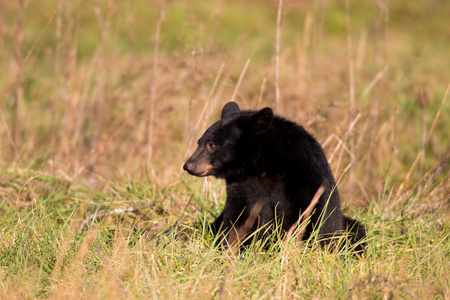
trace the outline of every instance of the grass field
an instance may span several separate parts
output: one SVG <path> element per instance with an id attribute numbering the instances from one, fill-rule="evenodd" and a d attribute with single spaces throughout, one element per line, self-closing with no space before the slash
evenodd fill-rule
<path id="1" fill-rule="evenodd" d="M 0 0 L 0 298 L 103 299 L 127 298 L 324 299 L 450 299 L 450 144 L 449 140 L 450 38 L 449 1 L 282 1 L 248 1 L 112 1 Z M 183 173 L 181 167 L 206 127 L 219 117 L 223 103 L 235 99 L 243 109 L 258 109 L 269 105 L 282 115 L 303 125 L 323 146 L 338 184 L 345 213 L 362 221 L 368 229 L 368 250 L 359 260 L 345 249 L 334 254 L 314 246 L 314 242 L 279 241 L 266 251 L 256 244 L 240 255 L 216 250 L 206 227 L 222 209 L 226 196 L 222 180 L 194 178 Z"/>

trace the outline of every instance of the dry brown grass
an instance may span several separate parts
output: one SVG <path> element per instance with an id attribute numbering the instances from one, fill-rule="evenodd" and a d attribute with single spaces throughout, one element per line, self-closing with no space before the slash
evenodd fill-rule
<path id="1" fill-rule="evenodd" d="M 4 67 L 3 112 L 7 114 L 2 127 L 2 161 L 26 163 L 38 160 L 48 172 L 60 171 L 72 176 L 81 175 L 93 178 L 97 175 L 110 178 L 134 170 L 152 174 L 160 183 L 167 183 L 179 174 L 186 146 L 194 132 L 197 137 L 214 119 L 217 111 L 223 103 L 233 98 L 245 108 L 258 108 L 265 105 L 275 106 L 275 66 L 271 60 L 252 60 L 239 89 L 234 89 L 238 76 L 250 57 L 244 53 L 252 35 L 246 36 L 242 47 L 220 51 L 220 42 L 212 35 L 207 45 L 198 41 L 193 44 L 180 44 L 179 50 L 158 53 L 159 44 L 168 30 L 160 17 L 147 26 L 156 29 L 145 38 L 153 42 L 144 53 L 120 51 L 114 44 L 123 37 L 117 31 L 126 29 L 133 33 L 133 28 L 118 22 L 124 19 L 137 27 L 137 11 L 121 12 L 121 5 L 112 2 L 92 5 L 96 16 L 91 27 L 98 30 L 99 38 L 92 55 L 82 56 L 78 53 L 86 24 L 80 21 L 90 15 L 76 4 L 61 2 L 59 8 L 48 1 L 47 20 L 51 23 L 40 36 L 32 36 L 19 17 L 32 8 L 11 3 L 5 6 L 4 14 L 19 14 L 18 24 L 11 20 L 3 21 L 3 38 L 10 39 L 17 51 L 14 55 L 4 43 L 2 53 L 3 60 L 16 62 L 9 70 Z M 337 153 L 338 159 L 332 162 L 337 174 L 351 161 L 357 176 L 351 175 L 344 188 L 373 183 L 370 179 L 380 177 L 380 168 L 402 178 L 411 156 L 421 148 L 422 139 L 414 126 L 404 120 L 421 115 L 416 108 L 412 115 L 402 111 L 405 103 L 397 98 L 410 97 L 411 106 L 417 101 L 424 109 L 437 104 L 448 82 L 433 77 L 433 88 L 421 84 L 419 97 L 409 88 L 418 81 L 431 80 L 428 75 L 405 73 L 394 64 L 414 63 L 400 56 L 395 35 L 408 38 L 404 32 L 393 31 L 391 40 L 371 36 L 370 42 L 361 34 L 363 46 L 355 48 L 351 38 L 357 30 L 350 26 L 352 15 L 347 14 L 347 39 L 338 40 L 332 35 L 324 35 L 324 20 L 316 17 L 329 7 L 298 6 L 288 1 L 285 8 L 291 13 L 306 13 L 303 34 L 293 32 L 299 42 L 290 45 L 285 39 L 280 52 L 276 55 L 280 68 L 279 83 L 283 98 L 279 113 L 302 124 L 326 144 L 326 153 Z M 435 137 L 429 141 L 437 158 L 445 156 L 446 143 Z M 39 46 L 25 59 L 19 54 L 24 52 L 21 38 L 25 34 L 27 45 L 36 41 Z M 211 91 L 211 84 L 221 65 L 225 66 L 215 89 Z M 208 107 L 201 122 L 197 122 L 205 102 Z M 425 119 L 424 132 L 434 114 L 434 109 Z M 380 65 L 377 58 L 385 52 L 390 55 Z M 382 31 L 390 31 L 381 14 Z M 45 47 L 46 38 L 56 41 L 49 47 Z M 192 26 L 188 17 L 182 26 Z M 27 97 L 25 105 L 22 91 L 25 87 Z M 155 158 L 152 164 L 147 157 L 150 153 Z M 155 11 L 159 13 L 161 5 L 156 2 Z M 166 18 L 172 17 L 169 4 Z M 201 128 L 191 129 L 194 123 Z M 275 35 L 266 37 L 275 41 Z M 378 52 L 380 43 L 384 51 Z M 22 77 L 28 82 L 26 87 Z"/>

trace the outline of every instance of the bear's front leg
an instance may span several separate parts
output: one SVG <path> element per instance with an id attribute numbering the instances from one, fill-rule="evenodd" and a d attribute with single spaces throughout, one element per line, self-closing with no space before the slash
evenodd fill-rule
<path id="1" fill-rule="evenodd" d="M 210 225 L 213 235 L 216 240 L 214 245 L 216 246 L 221 245 L 225 249 L 227 248 L 227 244 L 228 234 L 231 227 L 227 226 L 224 226 L 224 212 L 222 212 Z M 228 221 L 227 224 L 229 223 Z"/>
<path id="2" fill-rule="evenodd" d="M 241 212 L 237 214 L 238 211 L 231 211 L 232 214 L 228 214 L 228 213 L 225 209 L 224 212 L 218 219 L 222 216 L 222 220 L 218 235 L 221 242 L 223 248 L 225 249 L 231 246 L 232 248 L 243 242 L 248 235 L 255 230 L 255 225 L 257 225 L 257 221 L 260 213 L 263 206 L 262 202 L 256 202 L 255 204 L 244 207 Z"/>
<path id="3" fill-rule="evenodd" d="M 244 208 L 240 213 L 233 213 L 234 211 L 227 209 L 227 205 L 221 214 L 215 219 L 211 225 L 212 230 L 216 239 L 216 245 L 221 245 L 222 249 L 226 249 L 230 246 L 232 246 L 236 243 L 241 239 L 243 234 L 240 229 L 244 223 L 242 218 L 246 219 L 248 214 Z"/>
<path id="4" fill-rule="evenodd" d="M 223 211 L 210 225 L 210 227 L 214 236 L 214 237 L 218 235 L 220 227 L 222 226 L 223 220 Z"/>

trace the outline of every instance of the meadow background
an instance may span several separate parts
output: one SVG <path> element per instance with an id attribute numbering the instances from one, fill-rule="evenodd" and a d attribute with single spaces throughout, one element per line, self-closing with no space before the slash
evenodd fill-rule
<path id="1" fill-rule="evenodd" d="M 366 1 L 336 0 L 302 1 L 234 0 L 194 1 L 106 1 L 0 0 L 0 298 L 155 298 L 335 299 L 339 298 L 410 299 L 450 299 L 450 194 L 449 165 L 450 1 Z M 223 253 L 214 248 L 207 227 L 225 203 L 224 183 L 218 180 L 193 178 L 182 172 L 182 163 L 192 153 L 202 132 L 219 117 L 222 106 L 232 99 L 245 109 L 275 108 L 277 113 L 303 125 L 323 146 L 339 186 L 344 211 L 367 225 L 369 246 L 364 257 L 356 260 L 346 249 L 336 253 L 294 242 L 277 244 L 269 252 L 256 245 L 246 254 Z"/>

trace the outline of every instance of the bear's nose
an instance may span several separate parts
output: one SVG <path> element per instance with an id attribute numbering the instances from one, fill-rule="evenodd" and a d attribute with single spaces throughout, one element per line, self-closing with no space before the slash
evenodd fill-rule
<path id="1" fill-rule="evenodd" d="M 183 166 L 183 168 L 184 170 L 189 172 L 191 168 L 191 164 L 187 164 L 189 163 L 187 161 Z"/>

